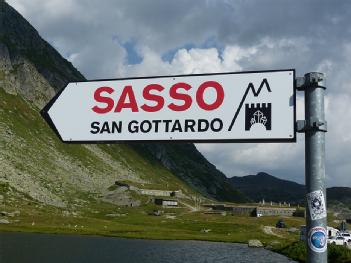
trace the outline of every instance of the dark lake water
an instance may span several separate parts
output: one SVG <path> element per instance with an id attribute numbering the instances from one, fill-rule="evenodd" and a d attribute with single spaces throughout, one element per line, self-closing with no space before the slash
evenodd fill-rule
<path id="1" fill-rule="evenodd" d="M 247 245 L 241 244 L 222 243 L 199 241 L 172 241 L 150 240 L 133 239 L 87 236 L 54 235 L 44 234 L 14 233 L 0 233 L 0 263 L 22 262 L 29 263 L 43 263 L 47 262 L 56 263 L 77 263 L 81 262 L 88 263 L 97 262 L 101 263 L 110 262 L 117 263 L 121 262 L 136 263 L 174 262 L 178 263 L 191 262 L 214 262 L 218 263 L 225 262 L 277 262 L 281 263 L 288 262 L 294 262 L 283 256 L 261 248 L 248 248 Z"/>

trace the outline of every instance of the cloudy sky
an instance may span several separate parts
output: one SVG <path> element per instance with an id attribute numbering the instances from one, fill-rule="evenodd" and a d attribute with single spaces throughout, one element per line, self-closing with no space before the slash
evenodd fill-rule
<path id="1" fill-rule="evenodd" d="M 179 0 L 175 1 L 169 0 L 64 0 L 6 0 L 14 7 L 38 30 L 40 34 L 79 69 L 88 79 L 113 78 L 132 76 L 163 75 L 275 69 L 296 68 L 298 76 L 313 71 L 325 72 L 327 76 L 326 114 L 328 123 L 327 144 L 327 186 L 351 186 L 351 18 L 351 1 L 338 1 L 224 0 Z M 298 142 L 294 144 L 201 144 L 196 146 L 204 155 L 228 176 L 240 176 L 265 171 L 275 176 L 304 183 L 304 135 L 298 133 Z M 303 98 L 301 93 L 298 97 L 298 119 L 303 119 Z"/>

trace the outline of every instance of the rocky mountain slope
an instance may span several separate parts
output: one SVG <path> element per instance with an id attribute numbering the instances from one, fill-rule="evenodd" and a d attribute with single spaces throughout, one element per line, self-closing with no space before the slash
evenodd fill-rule
<path id="1" fill-rule="evenodd" d="M 82 75 L 49 44 L 41 38 L 37 31 L 14 9 L 5 2 L 1 0 L 0 5 L 0 68 L 2 71 L 2 83 L 7 92 L 21 95 L 27 100 L 33 103 L 40 108 L 46 103 L 48 98 L 50 98 L 70 81 L 85 80 Z"/>
<path id="2" fill-rule="evenodd" d="M 182 199 L 189 203 L 199 193 L 205 197 L 228 201 L 242 201 L 246 198 L 230 185 L 224 175 L 220 172 L 201 155 L 192 144 L 181 144 L 177 145 L 159 144 L 128 145 L 124 144 L 102 145 L 67 145 L 61 143 L 39 114 L 39 110 L 61 89 L 70 81 L 84 80 L 83 76 L 51 46 L 39 36 L 38 32 L 15 10 L 2 0 L 0 0 L 0 169 L 0 207 L 19 206 L 30 202 L 58 207 L 74 211 L 80 207 L 89 206 L 90 201 L 108 202 L 120 205 L 140 205 L 150 201 L 141 194 L 141 189 L 182 190 Z M 117 187 L 115 181 L 128 185 L 128 187 Z"/>

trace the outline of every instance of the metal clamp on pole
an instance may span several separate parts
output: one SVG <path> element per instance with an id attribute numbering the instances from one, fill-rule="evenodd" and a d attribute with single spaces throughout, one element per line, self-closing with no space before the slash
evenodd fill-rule
<path id="1" fill-rule="evenodd" d="M 313 72 L 307 73 L 304 77 L 296 78 L 295 85 L 297 90 L 304 91 L 305 97 L 305 120 L 297 121 L 296 126 L 298 132 L 305 133 L 305 180 L 307 193 L 306 196 L 306 228 L 307 262 L 312 263 L 327 263 L 327 220 L 325 182 L 325 133 L 327 130 L 327 125 L 324 114 L 324 93 L 326 88 L 324 75 L 321 73 Z"/>
<path id="2" fill-rule="evenodd" d="M 307 74 L 306 73 L 304 77 L 297 77 L 295 80 L 295 85 L 297 90 L 302 91 L 307 91 L 312 88 L 321 88 L 325 90 L 326 89 L 325 82 L 325 78 L 323 73 L 313 72 Z M 304 133 L 307 131 L 318 131 L 327 132 L 327 121 L 314 118 L 307 119 L 306 117 L 306 120 L 298 120 L 296 126 L 297 124 L 297 132 L 300 133 Z M 324 108 L 323 111 L 324 113 Z"/>
<path id="3" fill-rule="evenodd" d="M 310 121 L 302 120 L 297 120 L 297 132 L 300 133 L 304 133 L 307 131 L 318 131 L 327 132 L 327 121 L 315 120 L 308 120 Z"/>
<path id="4" fill-rule="evenodd" d="M 303 91 L 309 88 L 321 88 L 326 89 L 325 78 L 323 73 L 313 72 L 309 73 L 308 73 L 303 77 L 297 77 L 295 80 L 295 85 L 297 90 L 302 91 Z"/>

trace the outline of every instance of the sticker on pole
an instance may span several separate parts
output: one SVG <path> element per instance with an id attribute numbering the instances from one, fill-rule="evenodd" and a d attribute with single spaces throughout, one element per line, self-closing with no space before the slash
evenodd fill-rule
<path id="1" fill-rule="evenodd" d="M 319 253 L 325 252 L 327 248 L 327 233 L 324 227 L 314 227 L 309 231 L 308 240 L 308 244 L 312 251 Z"/>
<path id="2" fill-rule="evenodd" d="M 180 141 L 205 142 L 209 141 L 248 142 L 296 142 L 295 121 L 295 70 L 278 70 L 273 71 L 226 73 L 203 74 L 104 80 L 69 83 L 41 112 L 44 117 L 64 142 L 106 142 L 133 141 Z"/>
<path id="3" fill-rule="evenodd" d="M 323 191 L 319 190 L 315 191 L 314 191 L 307 194 L 307 201 L 309 210 L 311 217 L 312 220 L 315 220 L 324 218 L 327 216 L 325 200 L 324 196 Z"/>

